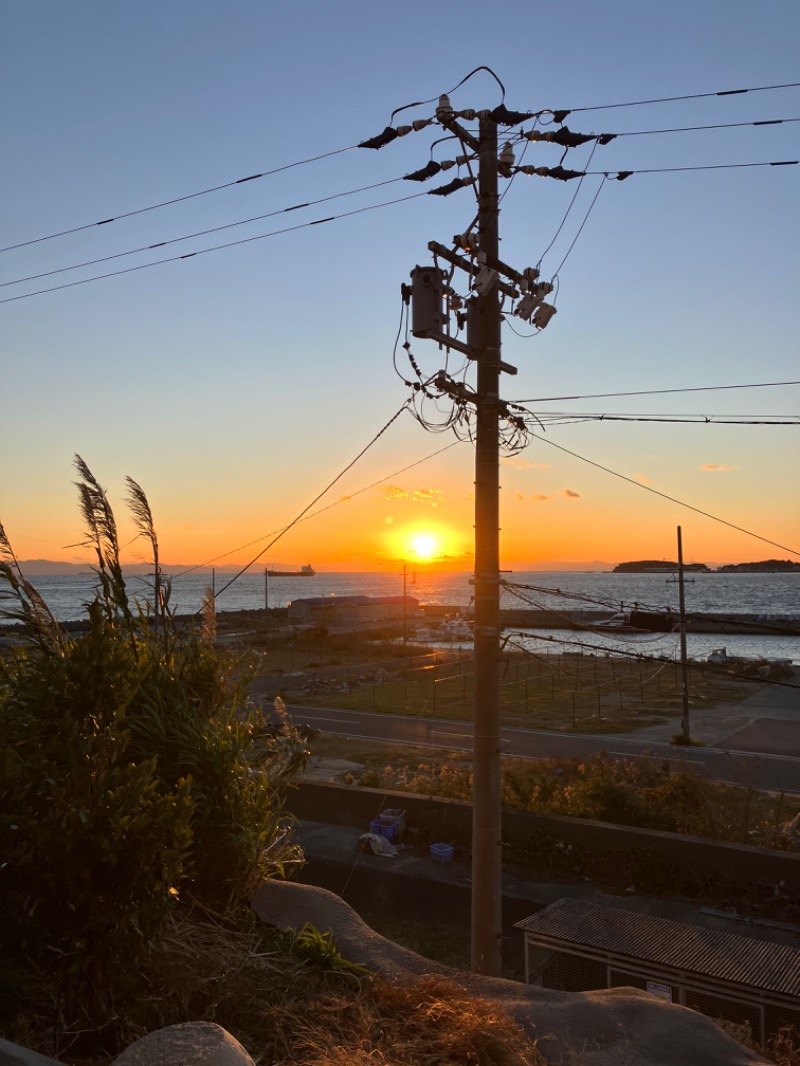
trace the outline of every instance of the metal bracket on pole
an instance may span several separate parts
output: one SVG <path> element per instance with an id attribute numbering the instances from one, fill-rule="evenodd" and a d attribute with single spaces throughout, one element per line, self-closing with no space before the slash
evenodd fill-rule
<path id="1" fill-rule="evenodd" d="M 438 242 L 430 241 L 427 246 L 431 252 L 455 266 L 474 276 L 479 273 L 480 265 L 465 259 Z M 517 272 L 494 258 L 487 256 L 486 265 L 500 273 L 508 274 Z M 496 283 L 499 291 L 513 299 L 518 298 L 518 292 L 514 287 L 498 279 Z"/>

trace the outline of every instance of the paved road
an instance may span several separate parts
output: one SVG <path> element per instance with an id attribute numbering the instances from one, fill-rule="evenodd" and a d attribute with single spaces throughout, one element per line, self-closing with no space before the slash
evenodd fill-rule
<path id="1" fill-rule="evenodd" d="M 522 758 L 572 757 L 587 758 L 599 752 L 607 752 L 612 758 L 670 760 L 683 762 L 713 779 L 763 789 L 800 793 L 800 757 L 747 752 L 719 747 L 681 747 L 658 741 L 635 739 L 630 736 L 567 734 L 526 729 L 503 727 L 501 731 L 502 754 Z M 323 732 L 363 739 L 455 750 L 472 750 L 472 725 L 468 722 L 362 712 L 291 703 L 288 708 L 296 720 L 312 725 Z"/>

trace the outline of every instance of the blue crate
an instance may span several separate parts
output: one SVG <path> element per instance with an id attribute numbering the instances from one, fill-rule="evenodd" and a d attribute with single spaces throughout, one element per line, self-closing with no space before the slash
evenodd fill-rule
<path id="1" fill-rule="evenodd" d="M 442 864 L 450 863 L 453 858 L 453 854 L 454 850 L 452 846 L 442 843 L 435 843 L 430 846 L 430 853 L 433 860 Z"/>
<path id="2" fill-rule="evenodd" d="M 384 837 L 391 841 L 395 840 L 399 835 L 399 827 L 396 823 L 388 825 L 377 820 L 370 823 L 370 832 Z"/>

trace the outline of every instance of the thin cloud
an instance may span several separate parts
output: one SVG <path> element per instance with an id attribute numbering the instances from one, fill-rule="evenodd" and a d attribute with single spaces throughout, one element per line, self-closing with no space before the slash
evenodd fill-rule
<path id="1" fill-rule="evenodd" d="M 503 464 L 522 469 L 550 469 L 552 464 L 536 462 L 531 462 L 520 457 L 504 457 L 499 460 Z"/>
<path id="2" fill-rule="evenodd" d="M 705 472 L 731 472 L 739 469 L 738 466 L 726 464 L 707 463 L 701 465 L 698 469 Z"/>
<path id="3" fill-rule="evenodd" d="M 429 489 L 415 490 L 411 497 L 412 502 L 426 504 L 436 508 L 444 501 L 443 495 L 441 490 Z"/>
<path id="4" fill-rule="evenodd" d="M 445 502 L 442 491 L 435 489 L 419 489 L 409 492 L 398 485 L 388 484 L 381 487 L 382 494 L 379 498 L 385 501 L 398 501 L 403 500 L 413 503 L 426 505 L 435 508 Z"/>
<path id="5" fill-rule="evenodd" d="M 649 485 L 653 484 L 652 479 L 642 474 L 638 474 L 634 476 L 634 480 L 639 483 L 645 485 Z"/>
<path id="6" fill-rule="evenodd" d="M 536 503 L 541 503 L 548 502 L 559 497 L 561 497 L 572 500 L 581 498 L 581 494 L 573 489 L 566 488 L 557 493 L 551 494 L 546 494 L 540 493 L 527 496 L 518 492 L 515 494 L 515 498 L 522 502 L 530 501 Z"/>

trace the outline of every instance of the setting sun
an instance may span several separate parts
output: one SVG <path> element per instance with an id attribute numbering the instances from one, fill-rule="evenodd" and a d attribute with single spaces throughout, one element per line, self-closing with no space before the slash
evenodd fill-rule
<path id="1" fill-rule="evenodd" d="M 429 533 L 421 533 L 415 535 L 410 542 L 410 551 L 421 559 L 428 560 L 432 558 L 439 550 L 439 546 L 437 538 L 433 535 Z"/>

